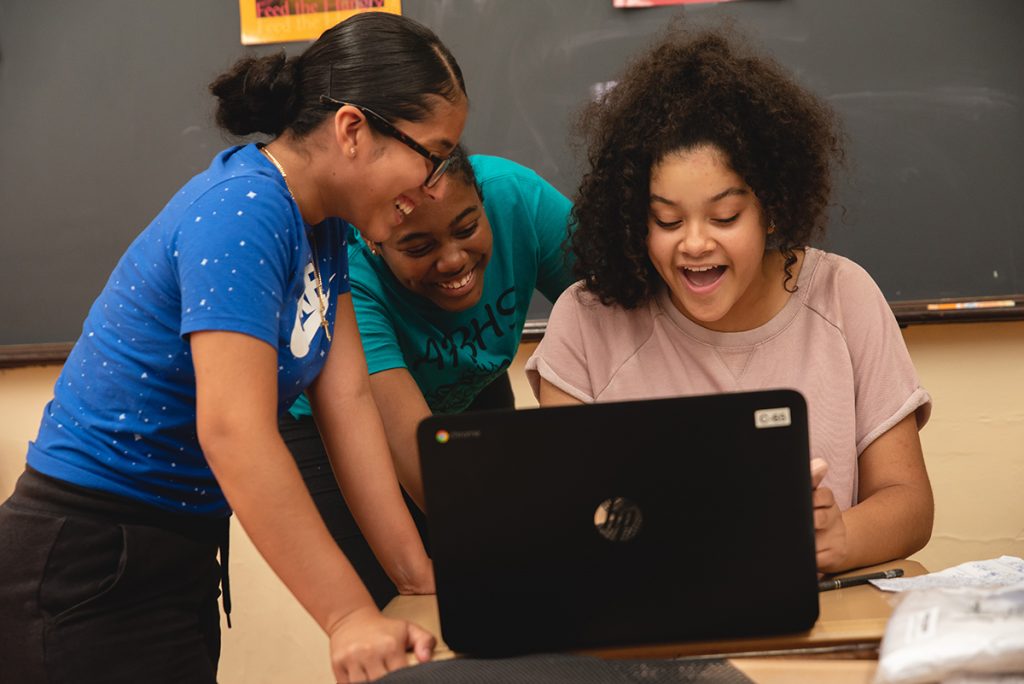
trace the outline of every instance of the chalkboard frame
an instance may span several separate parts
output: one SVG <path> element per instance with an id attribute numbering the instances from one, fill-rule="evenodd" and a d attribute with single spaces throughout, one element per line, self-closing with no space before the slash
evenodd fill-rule
<path id="1" fill-rule="evenodd" d="M 1024 61 L 1021 47 L 1007 57 L 1000 40 L 1024 24 L 1024 2 L 993 0 L 980 5 L 966 0 L 860 0 L 740 0 L 728 3 L 642 10 L 613 10 L 610 0 L 568 2 L 479 0 L 473 4 L 406 0 L 404 13 L 432 27 L 461 59 L 471 93 L 472 111 L 464 138 L 471 150 L 505 156 L 530 165 L 571 197 L 580 157 L 569 148 L 568 124 L 589 91 L 607 84 L 628 55 L 677 15 L 700 22 L 732 17 L 808 85 L 854 114 L 851 135 L 871 134 L 872 109 L 933 105 L 948 116 L 931 127 L 976 125 L 972 118 L 998 115 L 999 155 L 991 151 L 992 140 L 968 138 L 991 157 L 1003 232 L 1023 235 L 1024 194 L 1002 191 L 1024 185 L 1024 178 L 1012 161 L 1024 157 L 1024 91 L 1000 91 L 998 67 L 980 74 L 996 53 L 1012 67 Z M 136 232 L 188 176 L 202 168 L 217 149 L 231 143 L 213 130 L 205 83 L 241 55 L 280 50 L 282 46 L 241 47 L 236 5 L 189 0 L 155 5 L 98 0 L 89 7 L 70 5 L 59 20 L 33 0 L 9 0 L 0 11 L 0 111 L 15 115 L 0 156 L 1 176 L 36 184 L 47 180 L 30 158 L 10 156 L 22 138 L 40 137 L 36 118 L 52 136 L 53 155 L 84 167 L 82 184 L 98 195 L 110 184 L 140 182 L 123 201 Z M 852 240 L 851 256 L 878 278 L 900 324 L 1024 320 L 1024 266 L 1016 267 L 1024 250 L 988 239 L 983 255 L 1010 259 L 1010 267 L 990 270 L 1007 280 L 1005 290 L 929 293 L 929 298 L 908 298 L 884 282 L 893 264 L 875 267 L 870 260 L 890 243 L 943 256 L 973 218 L 980 224 L 996 222 L 971 214 L 970 198 L 950 198 L 956 216 L 931 237 L 934 215 L 887 232 L 883 245 L 873 232 L 857 232 L 870 210 L 859 194 L 887 183 L 897 185 L 926 171 L 908 166 L 869 173 L 871 160 L 853 159 L 854 180 L 839 199 L 854 219 L 837 216 L 840 240 Z M 52 215 L 34 226 L 31 214 L 14 214 L 9 227 L 16 240 L 48 243 L 24 254 L 17 252 L 3 270 L 18 273 L 30 263 L 61 269 L 54 247 L 102 261 L 106 274 L 133 235 L 103 234 L 76 241 L 74 232 L 95 225 L 96 207 L 77 206 L 59 217 L 74 225 L 52 238 Z M 827 70 L 818 68 L 822 26 L 872 24 L 878 54 L 863 54 L 864 64 L 843 65 L 837 57 Z M 0 344 L 0 367 L 62 361 L 85 311 L 76 320 L 42 342 Z M 97 167 L 122 131 L 129 143 L 167 155 L 160 163 L 122 169 Z M 167 68 L 117 72 L 132 88 L 104 80 L 103 73 L 123 68 L 118 52 L 153 51 L 147 63 Z M 60 113 L 88 113 L 88 101 L 99 96 L 133 105 L 110 110 L 109 121 L 61 118 Z M 556 80 L 541 83 L 531 69 L 570 73 L 567 65 L 577 65 L 584 88 L 558 88 Z M 61 75 L 61 66 L 75 75 L 76 60 L 96 65 L 95 82 L 84 84 Z M 61 271 L 55 285 L 86 292 L 91 302 L 102 282 L 78 287 L 75 273 Z M 150 121 L 147 100 L 170 112 L 178 99 L 187 102 L 165 121 Z M 972 35 L 987 43 L 970 55 L 948 33 Z M 543 306 L 526 327 L 526 339 L 536 339 L 544 330 Z M 983 186 L 964 175 L 970 168 L 945 170 L 971 191 Z M 908 22 L 917 27 L 908 37 L 900 36 L 903 54 L 885 55 Z M 179 45 L 167 35 L 189 26 L 191 40 Z M 24 278 L 0 278 L 8 293 L 24 287 Z M 882 84 L 870 81 L 888 63 L 893 82 Z M 20 40 L 42 46 L 40 54 L 20 52 Z M 918 74 L 923 85 L 901 81 L 903 71 Z M 573 27 L 551 38 L 546 25 Z M 948 194 L 951 186 L 934 188 L 937 204 Z M 41 196 L 32 196 L 28 185 L 18 190 L 39 206 Z M 4 204 L 18 203 L 20 195 L 8 190 Z M 543 118 L 558 127 L 554 134 L 537 123 Z M 933 77 L 927 59 L 932 56 L 941 67 Z M 283 46 L 291 54 L 306 47 L 299 43 Z M 963 264 L 943 262 L 952 272 Z M 960 261 L 970 265 L 972 258 L 966 251 Z M 82 54 L 98 41 L 104 47 Z M 831 87 L 833 75 L 843 88 Z"/>
<path id="2" fill-rule="evenodd" d="M 1024 319 L 1024 293 L 1009 297 L 989 297 L 977 299 L 954 299 L 889 302 L 900 327 L 905 327 L 911 324 L 957 323 L 974 323 L 1019 320 Z M 0 345 L 0 369 L 23 366 L 62 363 L 70 353 L 73 343 L 44 343 L 46 344 Z M 526 321 L 522 336 L 523 341 L 536 342 L 542 338 L 546 329 L 546 319 L 533 318 Z M 1014 303 L 987 308 L 985 302 L 1003 302 L 1010 301 Z M 946 305 L 954 308 L 935 309 L 936 305 Z"/>

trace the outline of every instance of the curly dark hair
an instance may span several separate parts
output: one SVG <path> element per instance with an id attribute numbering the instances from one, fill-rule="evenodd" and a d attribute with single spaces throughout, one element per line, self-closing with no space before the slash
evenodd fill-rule
<path id="1" fill-rule="evenodd" d="M 575 273 L 604 303 L 633 308 L 649 300 L 661 281 L 648 256 L 647 241 L 651 169 L 669 154 L 706 145 L 718 148 L 734 171 L 750 186 L 775 230 L 770 243 L 785 256 L 785 287 L 789 286 L 795 250 L 806 246 L 813 235 L 823 232 L 832 185 L 831 168 L 845 160 L 837 114 L 824 101 L 801 87 L 772 59 L 747 50 L 748 41 L 732 26 L 691 31 L 677 22 L 652 49 L 631 63 L 611 91 L 582 110 L 577 131 L 587 149 L 588 172 L 583 176 L 573 209 L 572 249 L 576 256 Z"/>

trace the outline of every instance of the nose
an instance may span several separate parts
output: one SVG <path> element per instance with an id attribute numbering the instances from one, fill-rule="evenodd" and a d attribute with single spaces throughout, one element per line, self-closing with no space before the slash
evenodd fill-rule
<path id="1" fill-rule="evenodd" d="M 447 174 L 444 174 L 433 187 L 429 187 L 424 184 L 422 187 L 423 193 L 429 198 L 436 201 L 444 200 L 443 199 L 447 192 L 448 178 Z"/>
<path id="2" fill-rule="evenodd" d="M 681 227 L 682 232 L 679 247 L 680 251 L 688 256 L 697 257 L 701 256 L 710 252 L 714 249 L 714 241 L 710 234 L 700 222 L 688 222 Z"/>
<path id="3" fill-rule="evenodd" d="M 442 247 L 440 254 L 434 266 L 438 272 L 446 275 L 459 273 L 465 266 L 468 260 L 468 256 L 465 250 L 455 241 L 451 241 Z"/>

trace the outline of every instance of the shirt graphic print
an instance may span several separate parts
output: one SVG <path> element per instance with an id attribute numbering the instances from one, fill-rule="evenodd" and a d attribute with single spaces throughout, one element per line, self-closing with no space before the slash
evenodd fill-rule
<path id="1" fill-rule="evenodd" d="M 323 286 L 324 296 L 322 297 L 317 285 L 317 274 L 311 261 L 306 266 L 304 273 L 304 291 L 298 303 L 290 340 L 290 349 L 295 358 L 303 358 L 308 354 L 313 339 L 322 326 L 330 306 L 330 299 L 326 294 L 330 289 L 330 285 L 334 278 L 334 274 Z"/>

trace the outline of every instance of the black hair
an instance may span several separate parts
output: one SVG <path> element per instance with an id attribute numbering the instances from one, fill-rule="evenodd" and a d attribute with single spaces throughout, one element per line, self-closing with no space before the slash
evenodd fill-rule
<path id="1" fill-rule="evenodd" d="M 583 111 L 578 128 L 588 148 L 589 171 L 583 176 L 572 213 L 575 230 L 572 236 L 576 275 L 606 304 L 615 303 L 629 309 L 647 302 L 661 282 L 648 256 L 647 245 L 651 169 L 671 153 L 709 145 L 721 151 L 730 167 L 752 188 L 774 230 L 770 243 L 785 256 L 785 287 L 792 278 L 790 267 L 797 261 L 793 250 L 803 248 L 814 234 L 823 232 L 832 185 L 831 170 L 844 156 L 837 116 L 828 104 L 796 83 L 776 61 L 746 49 L 748 40 L 729 27 L 692 33 L 678 23 L 669 28 L 662 40 L 629 66 L 614 88 Z"/>
<path id="2" fill-rule="evenodd" d="M 476 176 L 475 171 L 468 157 L 470 152 L 460 143 L 453 150 L 450 156 L 450 162 L 445 174 L 458 182 L 474 188 L 479 198 L 483 201 L 483 193 Z"/>
<path id="3" fill-rule="evenodd" d="M 369 12 L 355 15 L 327 30 L 299 56 L 288 58 L 284 52 L 261 57 L 245 57 L 209 85 L 210 90 L 219 100 L 216 117 L 219 126 L 238 137 L 260 132 L 276 136 L 289 129 L 296 137 L 304 137 L 332 114 L 320 102 L 321 95 L 367 107 L 389 120 L 423 121 L 431 114 L 431 94 L 455 103 L 467 93 L 460 67 L 450 52 L 430 29 L 406 17 L 382 12 Z"/>

